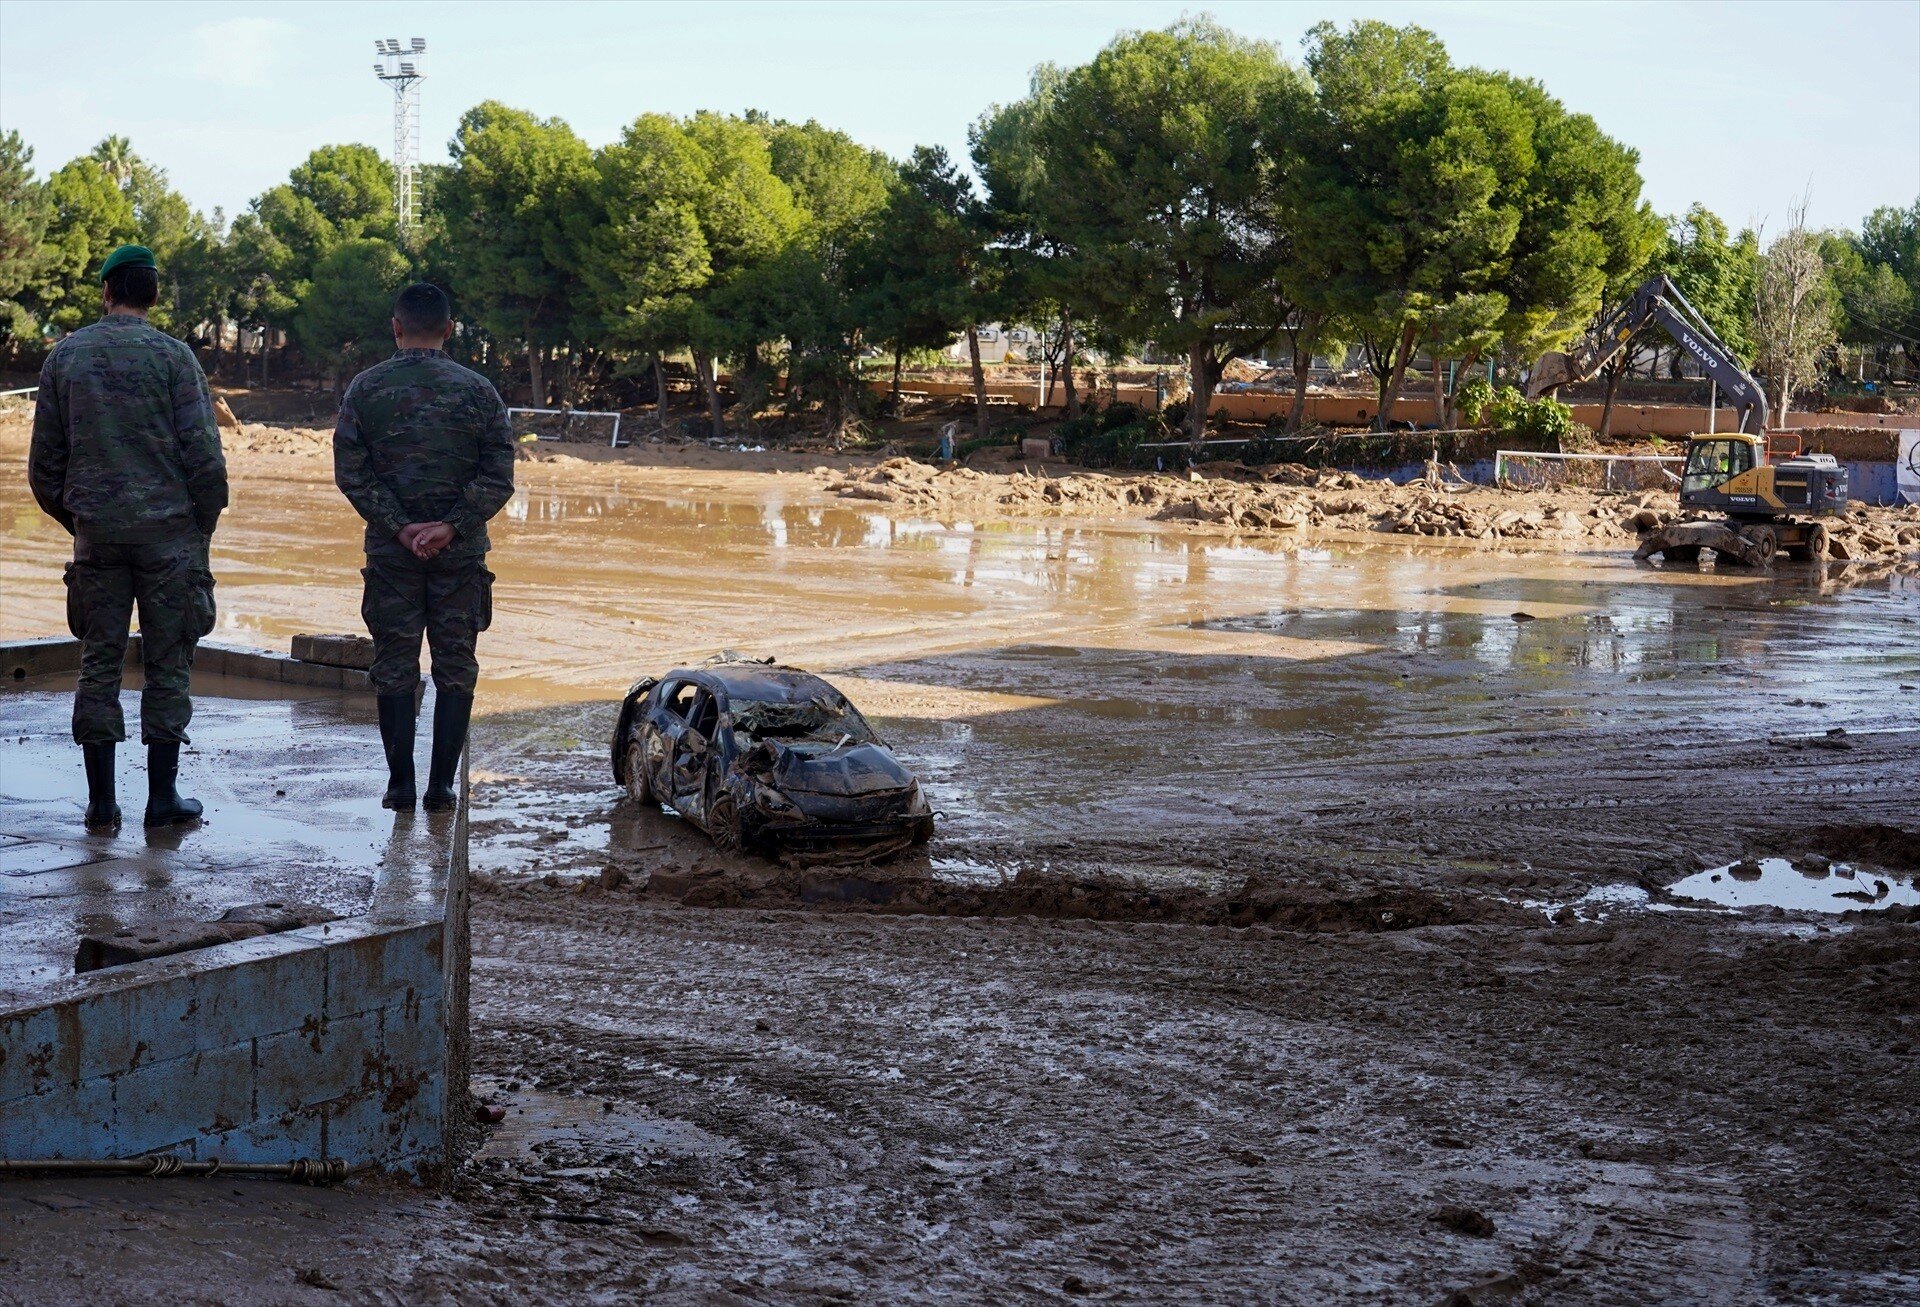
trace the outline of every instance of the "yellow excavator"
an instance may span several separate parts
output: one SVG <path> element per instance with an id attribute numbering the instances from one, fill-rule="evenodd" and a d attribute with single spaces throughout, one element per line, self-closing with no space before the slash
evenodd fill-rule
<path id="1" fill-rule="evenodd" d="M 1815 519 L 1844 513 L 1848 500 L 1848 473 L 1831 455 L 1802 453 L 1798 437 L 1775 435 L 1780 444 L 1770 446 L 1765 431 L 1770 411 L 1759 383 L 1736 363 L 1731 353 L 1665 274 L 1647 280 L 1622 307 L 1606 318 L 1571 353 L 1551 352 L 1541 357 L 1529 377 L 1525 393 L 1532 399 L 1594 376 L 1644 327 L 1658 325 L 1706 369 L 1737 418 L 1733 432 L 1691 436 L 1678 497 L 1682 511 L 1724 514 L 1724 524 L 1680 523 L 1642 545 L 1639 557 L 1661 554 L 1669 561 L 1694 561 L 1704 547 L 1729 560 L 1765 568 L 1782 548 L 1797 561 L 1824 561 L 1827 555 L 1827 528 Z"/>

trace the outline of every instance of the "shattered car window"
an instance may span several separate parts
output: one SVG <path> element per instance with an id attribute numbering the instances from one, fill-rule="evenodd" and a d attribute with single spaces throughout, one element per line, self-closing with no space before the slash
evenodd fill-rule
<path id="1" fill-rule="evenodd" d="M 872 730 L 846 701 L 818 695 L 806 699 L 786 702 L 734 700 L 731 706 L 735 734 L 751 740 L 775 739 L 792 741 L 799 740 L 838 743 L 844 738 L 850 743 L 864 743 L 876 740 Z"/>

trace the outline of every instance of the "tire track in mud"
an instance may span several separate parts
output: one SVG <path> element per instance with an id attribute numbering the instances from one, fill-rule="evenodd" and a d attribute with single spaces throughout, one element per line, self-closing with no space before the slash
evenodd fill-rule
<path id="1" fill-rule="evenodd" d="M 1851 1241 L 1805 1207 L 1808 1176 L 1883 1175 L 1916 1128 L 1916 1107 L 1886 1083 L 1858 1100 L 1875 1124 L 1795 1113 L 1834 1065 L 1860 1066 L 1862 1031 L 1813 1001 L 1914 970 L 1912 942 L 1888 955 L 1835 940 L 1802 959 L 1720 937 L 1721 947 L 1661 922 L 1629 943 L 1566 950 L 1541 933 L 1470 927 L 1364 939 L 1159 927 L 661 909 L 564 893 L 490 897 L 480 910 L 512 928 L 475 985 L 482 1023 L 520 1036 L 501 1052 L 540 1070 L 542 1084 L 628 1097 L 741 1141 L 760 1164 L 754 1222 L 699 1226 L 700 1261 L 742 1265 L 745 1279 L 781 1299 L 799 1231 L 841 1266 L 863 1266 L 863 1294 L 926 1292 L 931 1285 L 1056 1294 L 1071 1276 L 1118 1301 L 1263 1297 L 1431 1300 L 1465 1288 L 1479 1301 L 1775 1301 L 1780 1274 L 1812 1275 L 1793 1239 L 1812 1238 L 1828 1260 Z M 1484 1242 L 1431 1229 L 1424 1216 L 1441 1201 L 1462 1201 L 1493 1214 L 1500 1233 Z M 1872 1302 L 1873 1263 L 1842 1257 L 1815 1276 Z M 1916 1208 L 1911 1194 L 1878 1217 L 1849 1215 L 1869 1248 Z M 1768 1083 L 1744 1083 L 1783 1039 L 1811 1053 Z M 1697 1004 L 1728 1008 L 1704 1034 Z"/>

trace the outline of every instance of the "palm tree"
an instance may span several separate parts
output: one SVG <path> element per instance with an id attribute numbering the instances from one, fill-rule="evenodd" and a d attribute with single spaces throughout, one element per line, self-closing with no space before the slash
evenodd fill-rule
<path id="1" fill-rule="evenodd" d="M 119 135 L 110 135 L 99 143 L 89 156 L 103 168 L 123 192 L 129 188 L 138 172 L 146 165 L 133 150 L 129 139 Z"/>

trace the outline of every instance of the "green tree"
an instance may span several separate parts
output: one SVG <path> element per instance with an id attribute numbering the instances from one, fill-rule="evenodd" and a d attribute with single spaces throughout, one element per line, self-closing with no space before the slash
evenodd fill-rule
<path id="1" fill-rule="evenodd" d="M 812 121 L 801 124 L 774 121 L 765 127 L 773 173 L 786 184 L 803 216 L 795 236 L 759 279 L 765 283 L 766 321 L 765 343 L 784 342 L 787 351 L 788 401 L 817 401 L 822 405 L 828 434 L 838 440 L 855 409 L 856 364 L 863 338 L 862 303 L 855 284 L 863 273 L 862 257 L 885 209 L 899 170 L 884 156 Z M 756 376 L 766 368 L 759 357 L 761 342 L 755 340 L 742 359 L 753 394 L 762 389 Z"/>
<path id="2" fill-rule="evenodd" d="M 1050 331 L 1046 359 L 1063 381 L 1067 417 L 1081 416 L 1074 366 L 1081 346 L 1093 335 L 1113 344 L 1098 319 L 1099 297 L 1093 271 L 1073 246 L 1065 217 L 1052 202 L 1057 193 L 1039 149 L 1041 127 L 1056 102 L 1065 74 L 1058 67 L 1044 63 L 1033 72 L 1028 95 L 1019 101 L 990 107 L 970 128 L 971 155 L 985 191 L 984 217 L 1002 272 L 1002 310 L 1014 317 L 1058 327 Z"/>
<path id="3" fill-rule="evenodd" d="M 1532 118 L 1536 166 L 1502 286 L 1509 305 L 1500 333 L 1508 351 L 1530 360 L 1545 350 L 1561 348 L 1588 323 L 1623 302 L 1651 275 L 1651 264 L 1664 244 L 1665 226 L 1642 196 L 1637 152 L 1604 135 L 1589 116 L 1571 114 L 1535 82 L 1501 78 Z M 1604 368 L 1605 398 L 1598 434 L 1608 435 L 1614 401 L 1630 357 L 1623 351 Z M 1464 370 L 1478 361 L 1476 351 L 1466 357 Z"/>
<path id="4" fill-rule="evenodd" d="M 703 111 L 684 123 L 684 130 L 702 157 L 704 183 L 699 189 L 696 215 L 711 264 L 708 282 L 687 302 L 687 341 L 707 408 L 712 436 L 724 437 L 725 428 L 717 374 L 719 359 L 745 359 L 768 335 L 764 287 L 755 285 L 800 235 L 808 217 L 787 183 L 775 173 L 769 139 L 762 122 Z"/>
<path id="5" fill-rule="evenodd" d="M 601 220 L 592 225 L 580 258 L 593 321 L 611 345 L 645 354 L 652 367 L 661 416 L 666 412 L 662 355 L 688 344 L 692 298 L 711 280 L 712 261 L 700 220 L 701 201 L 708 183 L 707 158 L 679 123 L 666 115 L 648 114 L 631 123 L 617 143 L 600 151 L 595 160 Z"/>
<path id="6" fill-rule="evenodd" d="M 342 242 L 316 264 L 308 294 L 294 315 L 294 333 L 310 359 L 327 364 L 338 392 L 353 372 L 392 351 L 390 320 L 393 300 L 410 278 L 411 269 L 405 254 L 392 242 L 376 237 L 362 237 Z"/>
<path id="7" fill-rule="evenodd" d="M 775 174 L 766 122 L 703 112 L 685 121 L 662 115 L 644 115 L 597 158 L 593 220 L 582 234 L 579 255 L 586 311 L 620 345 L 647 353 L 657 366 L 661 354 L 684 348 L 691 352 L 713 436 L 726 434 L 715 359 L 748 357 L 767 338 L 770 309 L 764 291 L 749 287 L 796 238 L 807 217 L 787 183 Z"/>
<path id="8" fill-rule="evenodd" d="M 1892 353 L 1904 342 L 1915 339 L 1915 305 L 1913 291 L 1889 263 L 1868 263 L 1857 238 L 1829 232 L 1820 238 L 1822 256 L 1835 289 L 1840 340 L 1858 349 L 1863 368 L 1867 356 L 1874 358 L 1876 371 L 1884 376 L 1890 367 Z"/>
<path id="9" fill-rule="evenodd" d="M 125 194 L 133 208 L 140 242 L 153 251 L 164 276 L 176 251 L 196 235 L 202 221 L 186 200 L 169 186 L 165 173 L 134 152 L 127 137 L 111 136 L 99 143 L 89 155 Z"/>
<path id="10" fill-rule="evenodd" d="M 978 327 L 1004 307 L 1004 266 L 988 247 L 989 230 L 983 204 L 972 183 L 939 146 L 918 148 L 900 176 L 901 191 L 883 225 L 888 234 L 897 235 L 903 243 L 892 255 L 904 283 L 903 313 L 931 336 L 938 327 L 963 329 L 969 348 L 970 371 L 974 387 L 976 439 L 988 439 L 991 431 Z"/>
<path id="11" fill-rule="evenodd" d="M 1261 221 L 1273 171 L 1261 128 L 1272 98 L 1304 90 L 1304 80 L 1269 44 L 1239 38 L 1209 20 L 1195 18 L 1163 31 L 1123 34 L 1088 63 L 1067 73 L 1039 123 L 1035 144 L 1047 177 L 1049 228 L 1070 245 L 1099 296 L 1098 314 L 1116 331 L 1186 357 L 1191 380 L 1190 435 L 1202 439 L 1213 390 L 1229 361 L 1257 350 L 1274 337 L 1279 324 L 1271 289 L 1281 252 Z"/>
<path id="12" fill-rule="evenodd" d="M 436 183 L 434 205 L 443 233 L 444 249 L 434 255 L 455 273 L 453 291 L 495 342 L 515 343 L 525 350 L 532 402 L 544 405 L 549 394 L 544 364 L 556 348 L 565 344 L 588 306 L 579 273 L 597 214 L 598 180 L 591 151 L 567 125 L 488 100 L 463 115 L 451 146 L 455 165 Z"/>
<path id="13" fill-rule="evenodd" d="M 116 135 L 105 138 L 87 155 L 125 196 L 133 212 L 134 239 L 154 252 L 159 269 L 162 296 L 149 316 L 154 325 L 184 337 L 208 320 L 202 315 L 210 298 L 208 286 L 194 281 L 203 271 L 205 248 L 221 240 L 217 226 L 191 207 L 188 201 L 170 186 L 165 172 L 135 152 L 128 138 Z"/>
<path id="14" fill-rule="evenodd" d="M 308 296 L 318 265 L 343 244 L 365 238 L 394 240 L 395 232 L 392 170 L 370 146 L 350 144 L 319 147 L 290 172 L 288 181 L 263 193 L 234 221 L 218 257 L 198 262 L 214 269 L 227 280 L 224 310 L 244 325 L 266 333 L 276 330 L 295 334 L 296 318 Z M 267 380 L 268 351 L 263 348 L 261 380 Z"/>
<path id="15" fill-rule="evenodd" d="M 104 166 L 89 157 L 71 161 L 49 177 L 45 185 L 48 216 L 44 245 L 45 258 L 31 299 L 36 317 L 66 333 L 97 317 L 101 304 L 97 273 L 107 254 L 119 244 L 137 242 L 140 236 L 133 204 Z"/>
<path id="16" fill-rule="evenodd" d="M 28 292 L 42 282 L 49 253 L 44 243 L 48 225 L 49 207 L 44 186 L 34 179 L 31 165 L 34 152 L 15 130 L 0 131 L 0 343 L 9 353 L 38 335 L 39 323 L 27 305 Z"/>
<path id="17" fill-rule="evenodd" d="M 1756 353 L 1752 325 L 1760 251 L 1757 236 L 1749 228 L 1730 238 L 1728 226 L 1703 205 L 1695 204 L 1683 215 L 1670 221 L 1664 246 L 1656 257 L 1655 270 L 1665 273 L 1742 365 L 1751 365 Z"/>
<path id="18" fill-rule="evenodd" d="M 1343 31 L 1323 22 L 1310 33 L 1307 62 L 1316 84 L 1314 121 L 1305 134 L 1309 156 L 1295 193 L 1303 260 L 1321 281 L 1327 300 L 1351 323 L 1379 388 L 1377 426 L 1385 428 L 1414 351 L 1424 339 L 1436 353 L 1472 353 L 1497 337 L 1515 309 L 1512 252 L 1531 198 L 1529 186 L 1538 164 L 1529 109 L 1502 77 L 1452 69 L 1440 41 L 1424 29 L 1364 21 Z"/>
<path id="19" fill-rule="evenodd" d="M 287 185 L 294 195 L 307 203 L 324 219 L 335 242 L 344 242 L 368 237 L 398 241 L 393 169 L 373 148 L 362 144 L 320 146 L 291 171 Z"/>
<path id="20" fill-rule="evenodd" d="M 1631 295 L 1650 273 L 1649 264 L 1663 245 L 1664 225 L 1643 197 L 1638 152 L 1606 136 L 1588 115 L 1571 114 L 1536 82 L 1497 75 L 1531 118 L 1535 167 L 1529 178 L 1520 223 L 1499 287 L 1508 300 L 1499 333 L 1508 350 L 1530 360 L 1544 350 L 1561 348 L 1593 318 Z M 1607 395 L 1599 433 L 1607 433 L 1614 398 L 1626 361 L 1624 353 L 1607 370 Z M 1468 348 L 1464 365 L 1471 369 L 1480 352 Z"/>
<path id="21" fill-rule="evenodd" d="M 971 190 L 941 147 L 917 147 L 902 170 L 860 256 L 859 279 L 863 287 L 858 308 L 870 339 L 891 349 L 893 402 L 897 408 L 903 357 L 909 351 L 943 348 L 976 319 L 968 269 L 985 256 L 975 228 L 964 227 L 957 219 L 968 212 Z"/>
<path id="22" fill-rule="evenodd" d="M 292 198 L 283 186 L 255 199 L 249 212 L 240 215 L 232 225 L 224 253 L 231 292 L 230 310 L 238 324 L 262 333 L 260 382 L 268 382 L 271 351 L 265 343 L 271 330 L 291 330 L 293 319 L 308 290 L 313 262 L 304 258 L 305 248 L 297 249 L 280 235 L 282 211 Z"/>
<path id="23" fill-rule="evenodd" d="M 1860 234 L 1826 242 L 1828 261 L 1840 300 L 1843 338 L 1873 353 L 1882 376 L 1890 375 L 1893 354 L 1903 350 L 1910 357 L 1920 352 L 1920 200 L 1909 208 L 1878 208 L 1862 222 Z"/>
<path id="24" fill-rule="evenodd" d="M 162 290 L 170 297 L 170 318 L 184 329 L 204 324 L 209 330 L 209 342 L 214 349 L 213 367 L 216 371 L 223 363 L 227 322 L 234 316 L 238 297 L 232 272 L 231 251 L 222 213 L 217 208 L 210 218 L 197 221 L 193 233 L 175 250 L 165 274 L 167 281 Z"/>
<path id="25" fill-rule="evenodd" d="M 1885 265 L 1913 290 L 1916 300 L 1920 300 L 1920 198 L 1909 208 L 1885 207 L 1877 209 L 1863 221 L 1857 244 L 1864 260 L 1870 265 Z"/>

